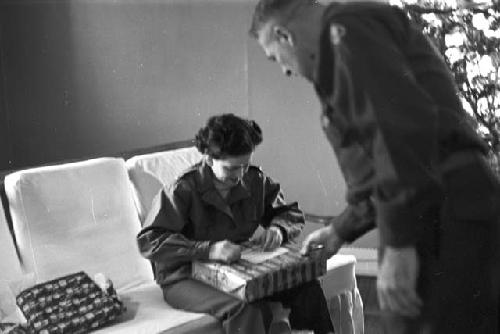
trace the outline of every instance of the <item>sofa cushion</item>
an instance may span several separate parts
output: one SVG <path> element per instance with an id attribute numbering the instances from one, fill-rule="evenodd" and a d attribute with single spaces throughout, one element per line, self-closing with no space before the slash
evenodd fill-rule
<path id="1" fill-rule="evenodd" d="M 134 185 L 136 197 L 135 197 L 140 219 L 143 224 L 147 216 L 155 215 L 151 211 L 154 207 L 153 202 L 164 186 L 168 185 L 174 182 L 187 168 L 200 160 L 202 156 L 195 147 L 190 147 L 174 150 L 134 156 L 126 161 L 126 163 L 130 178 Z"/>
<path id="2" fill-rule="evenodd" d="M 214 318 L 206 314 L 188 312 L 175 309 L 164 302 L 161 289 L 156 283 L 149 283 L 119 295 L 128 311 L 122 316 L 122 321 L 113 325 L 94 332 L 96 334 L 142 334 L 170 332 L 178 334 L 185 333 L 201 333 L 205 334 L 218 333 L 222 333 L 219 322 Z"/>
<path id="3" fill-rule="evenodd" d="M 355 256 L 351 255 L 336 254 L 327 260 L 327 273 L 320 279 L 325 294 L 328 298 L 356 288 L 355 268 L 356 260 Z"/>
<path id="4" fill-rule="evenodd" d="M 30 169 L 9 174 L 5 179 L 5 188 L 9 203 L 14 229 L 25 272 L 35 272 L 37 283 L 82 270 L 92 276 L 98 273 L 103 273 L 113 281 L 118 292 L 154 280 L 149 262 L 141 257 L 137 248 L 136 235 L 141 229 L 134 203 L 133 195 L 124 160 L 116 158 L 101 158 L 77 162 Z"/>
<path id="5" fill-rule="evenodd" d="M 340 333 L 363 333 L 364 326 L 363 304 L 356 282 L 355 271 L 356 257 L 348 254 L 336 254 L 327 260 L 327 273 L 320 278 L 320 282 L 327 301 L 328 308 L 332 319 L 335 330 Z"/>

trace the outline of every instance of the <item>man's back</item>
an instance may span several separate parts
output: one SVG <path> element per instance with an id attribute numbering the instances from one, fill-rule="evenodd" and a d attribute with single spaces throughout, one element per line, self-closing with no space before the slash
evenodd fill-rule
<path id="1" fill-rule="evenodd" d="M 488 148 L 473 129 L 461 104 L 452 74 L 439 51 L 425 35 L 415 26 L 411 23 L 403 11 L 397 7 L 375 2 L 352 2 L 344 4 L 334 3 L 325 11 L 323 45 L 330 26 L 346 19 L 351 21 L 355 17 L 359 30 L 370 29 L 367 33 L 371 39 L 370 44 L 360 38 L 358 46 L 355 39 L 351 39 L 349 53 L 362 52 L 368 55 L 382 55 L 386 58 L 373 56 L 371 70 L 364 72 L 359 71 L 363 84 L 382 87 L 403 85 L 405 80 L 418 82 L 416 86 L 426 98 L 430 100 L 436 110 L 439 139 L 440 156 L 443 161 L 452 153 L 464 149 L 476 149 L 486 154 Z M 319 70 L 320 81 L 328 82 L 334 90 L 330 71 Z M 395 102 L 396 96 L 372 96 L 373 100 L 380 105 L 386 104 L 387 100 L 392 98 Z M 399 90 L 401 94 L 407 94 L 410 102 L 414 92 L 417 97 L 417 92 Z M 385 70 L 375 77 L 373 69 L 377 65 Z M 401 108 L 401 112 L 407 113 L 412 112 L 409 108 Z M 355 63 L 351 67 L 354 73 L 359 64 Z M 423 103 L 423 99 L 417 99 L 414 104 Z M 345 34 L 351 33 L 347 27 Z M 335 57 L 331 53 L 328 58 Z M 390 50 L 380 51 L 385 48 Z M 397 86 L 393 91 L 398 91 Z"/>

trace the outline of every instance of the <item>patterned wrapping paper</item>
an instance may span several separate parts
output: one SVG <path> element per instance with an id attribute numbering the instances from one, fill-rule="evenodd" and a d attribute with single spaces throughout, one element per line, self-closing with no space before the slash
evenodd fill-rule
<path id="1" fill-rule="evenodd" d="M 285 245 L 281 247 L 287 248 L 287 252 L 260 263 L 254 263 L 241 259 L 229 265 L 217 262 L 210 262 L 194 261 L 192 265 L 192 277 L 245 301 L 250 302 L 296 286 L 314 279 L 322 275 L 326 272 L 326 258 L 321 256 L 319 252 L 313 252 L 307 256 L 301 256 L 298 245 Z"/>
<path id="2" fill-rule="evenodd" d="M 78 334 L 85 333 L 102 326 L 114 320 L 126 310 L 111 284 L 104 292 L 85 272 L 78 272 L 36 285 L 21 292 L 16 298 L 16 302 L 28 321 L 28 332 L 43 334 L 58 333 Z"/>

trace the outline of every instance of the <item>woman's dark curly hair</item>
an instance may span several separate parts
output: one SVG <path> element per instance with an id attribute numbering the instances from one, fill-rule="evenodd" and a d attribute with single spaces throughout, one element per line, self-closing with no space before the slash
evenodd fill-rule
<path id="1" fill-rule="evenodd" d="M 254 121 L 241 118 L 233 114 L 220 114 L 222 115 L 213 116 L 209 118 L 205 126 L 200 129 L 195 137 L 195 144 L 197 148 L 202 154 L 206 154 L 212 158 L 217 159 L 223 158 L 229 156 L 236 156 L 248 154 L 254 151 L 255 147 L 262 142 L 262 131 L 258 124 Z"/>

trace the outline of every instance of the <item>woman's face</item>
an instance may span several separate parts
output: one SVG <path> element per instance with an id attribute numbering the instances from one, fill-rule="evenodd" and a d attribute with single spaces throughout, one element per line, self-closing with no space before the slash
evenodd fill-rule
<path id="1" fill-rule="evenodd" d="M 218 159 L 209 159 L 209 164 L 217 180 L 225 186 L 232 187 L 238 184 L 247 171 L 251 161 L 252 153 L 238 156 L 229 156 L 224 158 Z"/>

